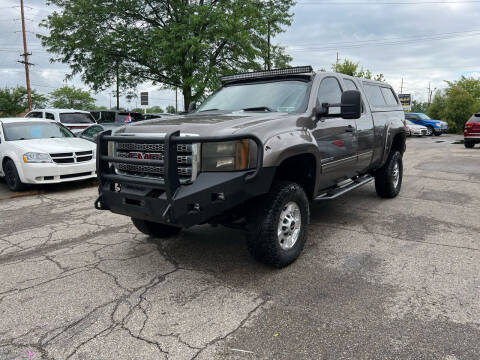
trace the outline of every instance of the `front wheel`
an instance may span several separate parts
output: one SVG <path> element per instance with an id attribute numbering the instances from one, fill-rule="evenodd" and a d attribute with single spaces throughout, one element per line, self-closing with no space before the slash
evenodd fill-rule
<path id="1" fill-rule="evenodd" d="M 375 176 L 375 188 L 378 195 L 383 198 L 392 198 L 396 197 L 399 193 L 401 188 L 403 176 L 403 163 L 402 154 L 398 151 L 392 151 L 388 158 L 386 164 L 379 170 Z"/>
<path id="2" fill-rule="evenodd" d="M 434 132 L 434 130 L 432 126 L 427 126 L 427 136 L 433 136 Z"/>
<path id="3" fill-rule="evenodd" d="M 4 168 L 5 180 L 8 187 L 11 191 L 19 191 L 23 190 L 25 186 L 21 181 L 20 176 L 19 178 L 18 172 L 14 163 L 11 159 L 7 159 L 4 165 Z"/>
<path id="4" fill-rule="evenodd" d="M 300 185 L 292 182 L 278 182 L 273 184 L 271 191 L 266 195 L 261 198 L 261 204 L 249 217 L 249 232 L 247 240 L 248 249 L 252 256 L 259 261 L 267 265 L 279 268 L 283 268 L 296 260 L 303 249 L 307 236 L 307 225 L 309 221 L 309 201 L 304 191 Z"/>
<path id="5" fill-rule="evenodd" d="M 141 232 L 152 237 L 163 238 L 174 236 L 178 234 L 182 229 L 179 227 L 152 222 L 150 221 L 132 218 L 132 222 L 135 227 Z"/>

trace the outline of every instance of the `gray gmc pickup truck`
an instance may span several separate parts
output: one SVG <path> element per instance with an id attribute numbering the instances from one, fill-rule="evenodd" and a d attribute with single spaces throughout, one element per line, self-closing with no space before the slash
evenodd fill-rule
<path id="1" fill-rule="evenodd" d="M 97 169 L 99 181 L 99 195 L 94 207 L 131 217 L 136 228 L 146 234 L 157 237 L 173 236 L 185 228 L 200 224 L 222 225 L 246 230 L 248 250 L 257 260 L 275 267 L 285 267 L 300 255 L 306 241 L 310 202 L 335 198 L 373 180 L 379 197 L 394 198 L 401 189 L 406 135 L 403 110 L 393 89 L 385 83 L 335 73 L 313 72 L 310 66 L 301 67 L 246 73 L 222 77 L 222 86 L 196 109 L 183 116 L 143 121 L 116 130 L 103 132 L 97 137 Z"/>

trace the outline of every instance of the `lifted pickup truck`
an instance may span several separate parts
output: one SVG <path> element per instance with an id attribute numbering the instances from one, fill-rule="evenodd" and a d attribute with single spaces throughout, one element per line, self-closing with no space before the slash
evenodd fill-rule
<path id="1" fill-rule="evenodd" d="M 307 236 L 311 201 L 333 199 L 374 179 L 377 193 L 384 198 L 395 198 L 401 189 L 403 169 L 402 164 L 406 135 L 403 110 L 392 88 L 385 83 L 334 73 L 314 73 L 309 66 L 247 73 L 223 77 L 221 88 L 210 96 L 199 108 L 186 115 L 158 120 L 148 120 L 99 134 L 97 141 L 97 170 L 100 183 L 96 208 L 130 216 L 139 231 L 157 237 L 173 236 L 183 229 L 199 224 L 223 225 L 247 230 L 248 251 L 258 260 L 274 267 L 284 267 L 296 260 L 303 249 Z"/>

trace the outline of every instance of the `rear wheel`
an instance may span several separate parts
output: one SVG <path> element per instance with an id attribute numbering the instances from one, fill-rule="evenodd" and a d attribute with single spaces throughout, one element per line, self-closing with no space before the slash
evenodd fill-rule
<path id="1" fill-rule="evenodd" d="M 14 163 L 11 159 L 7 159 L 4 165 L 4 169 L 5 179 L 7 185 L 11 191 L 21 191 L 25 186 L 21 181 L 18 172 Z"/>
<path id="2" fill-rule="evenodd" d="M 475 144 L 474 142 L 470 142 L 464 141 L 464 144 L 465 148 L 473 148 Z"/>
<path id="3" fill-rule="evenodd" d="M 261 198 L 261 205 L 250 215 L 249 220 L 250 229 L 247 240 L 248 250 L 255 259 L 267 265 L 279 268 L 285 267 L 295 261 L 300 254 L 304 246 L 307 236 L 307 226 L 309 219 L 309 204 L 307 196 L 301 186 L 295 183 L 289 182 L 278 182 L 273 185 L 270 193 Z"/>
<path id="4" fill-rule="evenodd" d="M 402 154 L 396 150 L 391 152 L 385 165 L 379 170 L 375 176 L 375 185 L 376 191 L 379 196 L 383 198 L 392 198 L 396 197 L 399 193 L 401 189 L 402 182 L 403 176 L 403 165 Z"/>
<path id="5" fill-rule="evenodd" d="M 145 220 L 138 219 L 132 218 L 132 221 L 135 227 L 141 232 L 145 234 L 153 237 L 162 238 L 174 236 L 178 234 L 182 229 L 179 227 L 157 223 Z"/>

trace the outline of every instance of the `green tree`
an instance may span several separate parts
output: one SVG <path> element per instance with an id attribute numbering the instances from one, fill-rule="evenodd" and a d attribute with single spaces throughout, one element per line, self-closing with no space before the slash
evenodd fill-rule
<path id="1" fill-rule="evenodd" d="M 433 97 L 432 103 L 429 105 L 427 111 L 426 110 L 427 115 L 433 119 L 445 119 L 445 113 L 447 97 L 443 91 L 437 91 Z"/>
<path id="2" fill-rule="evenodd" d="M 271 46 L 268 52 L 268 33 L 272 38 L 291 23 L 292 15 L 290 10 L 295 0 L 271 0 L 267 3 L 263 0 L 194 0 L 188 1 L 146 0 L 113 1 L 101 0 L 50 0 L 49 4 L 58 7 L 41 25 L 47 30 L 48 35 L 39 35 L 43 44 L 54 56 L 52 60 L 69 64 L 71 71 L 70 75 L 81 74 L 82 80 L 96 91 L 109 87 L 117 75 L 123 84 L 135 84 L 141 81 L 149 81 L 170 88 L 179 88 L 183 93 L 185 108 L 192 102 L 200 99 L 219 85 L 218 76 L 240 71 L 259 70 L 265 66 L 266 54 L 270 53 L 270 63 L 284 65 L 290 61 L 281 47 Z"/>
<path id="3" fill-rule="evenodd" d="M 50 95 L 51 102 L 53 107 L 58 108 L 65 108 L 81 110 L 89 110 L 95 107 L 95 99 L 91 96 L 89 92 L 72 86 L 64 86 L 51 92 Z"/>
<path id="4" fill-rule="evenodd" d="M 465 123 L 473 113 L 480 111 L 480 79 L 469 78 L 462 76 L 458 81 L 446 81 L 448 87 L 443 91 L 437 91 L 430 106 L 429 107 L 427 113 L 431 118 L 446 120 L 449 124 L 449 129 L 454 132 L 460 133 L 463 131 Z"/>
<path id="5" fill-rule="evenodd" d="M 344 74 L 352 76 L 380 81 L 385 81 L 384 75 L 380 73 L 380 74 L 375 75 L 368 69 L 364 70 L 364 68 L 360 67 L 359 63 L 355 63 L 347 59 L 344 59 L 343 63 L 333 64 L 331 66 L 332 71 L 335 72 Z"/>
<path id="6" fill-rule="evenodd" d="M 12 116 L 16 116 L 23 113 L 27 111 L 28 108 L 27 91 L 25 87 L 20 87 L 10 88 L 4 87 L 6 88 L 0 89 L 0 116 L 5 117 Z M 48 99 L 34 90 L 31 91 L 32 103 L 32 108 L 42 108 L 46 107 Z"/>
<path id="7" fill-rule="evenodd" d="M 147 113 L 164 113 L 164 110 L 159 106 L 154 106 L 147 108 Z"/>
<path id="8" fill-rule="evenodd" d="M 463 131 L 466 122 L 472 114 L 480 110 L 480 103 L 467 91 L 463 87 L 454 86 L 447 90 L 447 98 L 444 113 L 444 118 L 448 123 L 451 130 L 458 133 Z"/>
<path id="9" fill-rule="evenodd" d="M 460 80 L 455 81 L 451 82 L 450 81 L 446 81 L 449 86 L 450 87 L 446 90 L 453 88 L 458 87 L 465 90 L 468 93 L 476 100 L 480 100 L 480 79 L 477 79 L 470 77 L 461 76 Z"/>
<path id="10" fill-rule="evenodd" d="M 428 107 L 428 103 L 426 102 L 421 102 L 414 100 L 412 102 L 412 112 L 425 113 L 427 112 Z"/>
<path id="11" fill-rule="evenodd" d="M 174 114 L 176 113 L 176 110 L 174 106 L 172 105 L 168 105 L 166 108 L 165 112 L 167 113 Z"/>

